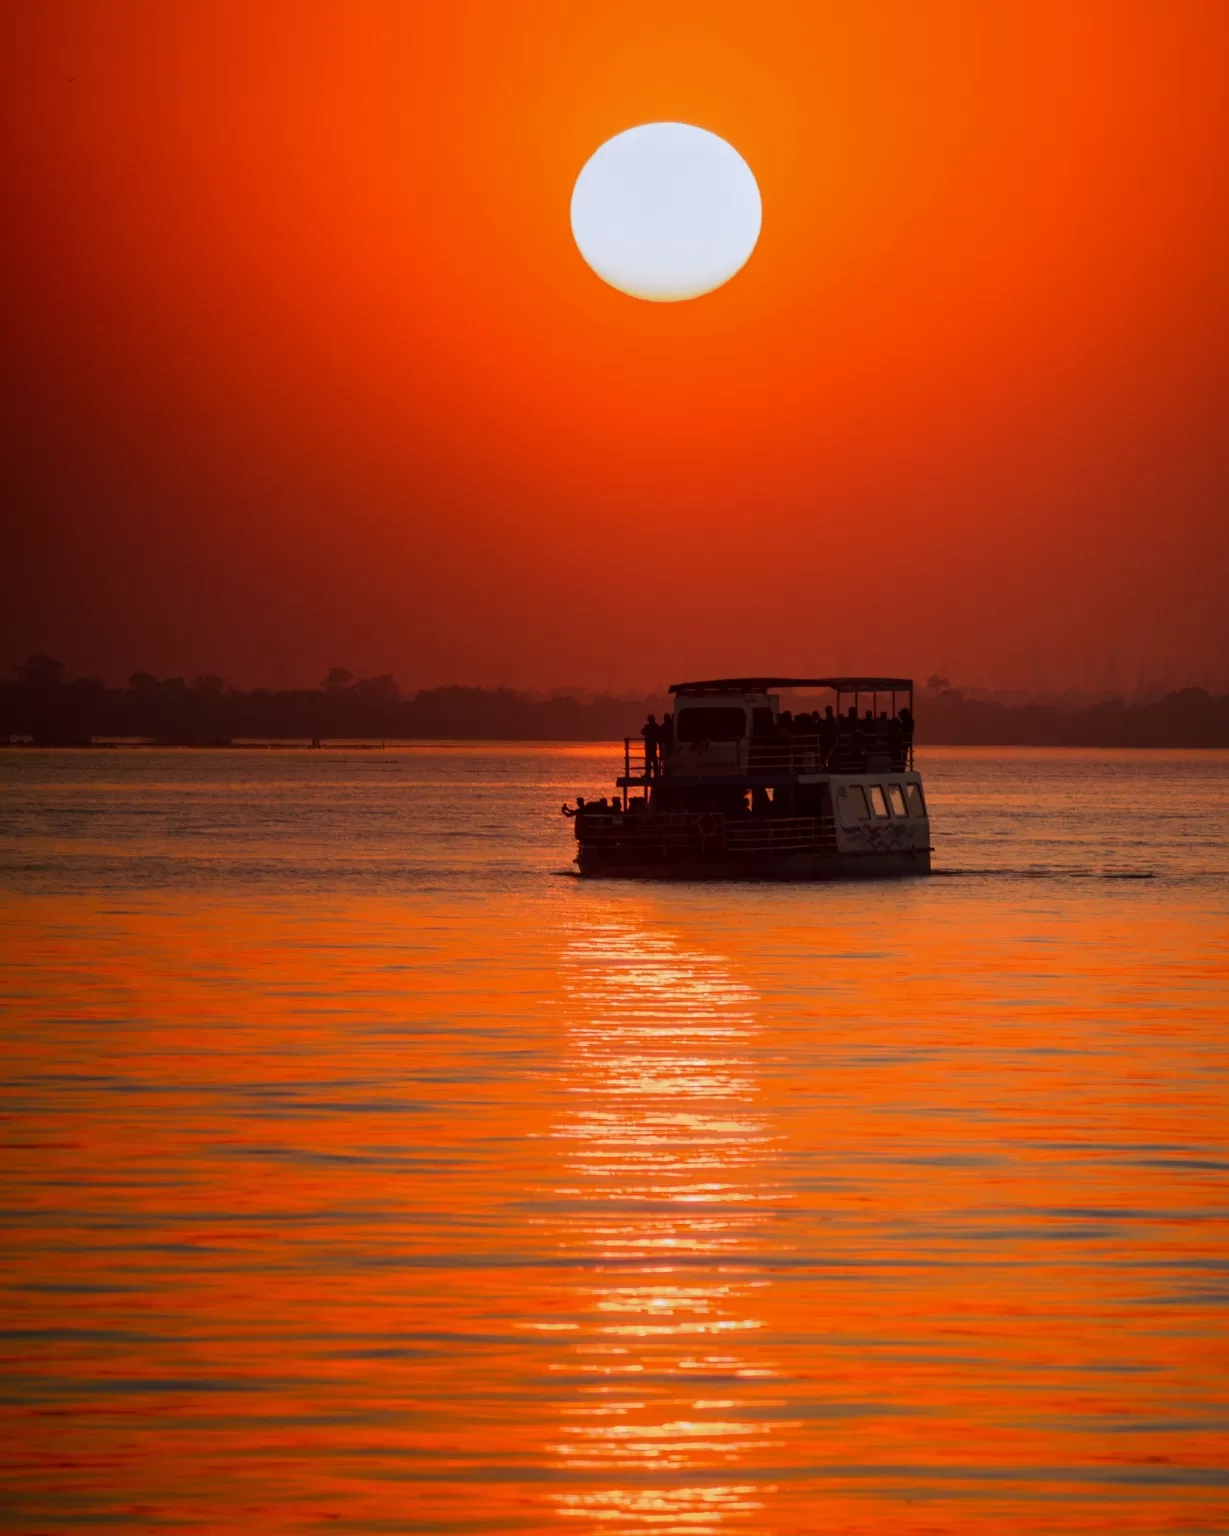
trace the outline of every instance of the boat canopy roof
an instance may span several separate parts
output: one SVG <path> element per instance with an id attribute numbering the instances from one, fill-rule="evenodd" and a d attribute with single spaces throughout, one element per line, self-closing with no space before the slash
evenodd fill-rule
<path id="1" fill-rule="evenodd" d="M 806 678 L 771 676 L 754 676 L 683 682 L 670 685 L 669 693 L 685 695 L 736 693 L 762 693 L 779 688 L 829 688 L 842 693 L 883 692 L 911 692 L 913 687 L 912 679 L 888 677 L 858 676 Z"/>

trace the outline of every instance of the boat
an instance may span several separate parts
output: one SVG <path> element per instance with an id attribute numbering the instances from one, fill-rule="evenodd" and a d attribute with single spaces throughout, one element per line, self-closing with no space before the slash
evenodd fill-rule
<path id="1" fill-rule="evenodd" d="M 885 677 L 800 678 L 763 676 L 714 679 L 671 684 L 675 710 L 659 726 L 652 716 L 639 738 L 625 737 L 623 769 L 614 798 L 562 807 L 574 824 L 579 874 L 586 877 L 657 879 L 760 879 L 793 880 L 925 875 L 931 871 L 930 825 L 924 789 L 913 760 L 913 680 Z M 836 702 L 796 716 L 780 708 L 780 690 L 830 690 Z"/>

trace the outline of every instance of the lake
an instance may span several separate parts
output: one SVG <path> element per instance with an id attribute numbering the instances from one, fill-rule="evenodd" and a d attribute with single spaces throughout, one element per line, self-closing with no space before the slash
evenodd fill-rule
<path id="1" fill-rule="evenodd" d="M 701 1533 L 1225 1533 L 1229 1520 L 1229 753 L 921 750 L 938 872 L 927 880 L 799 886 L 579 881 L 562 800 L 609 792 L 621 747 L 464 744 L 363 751 L 0 751 L 0 987 L 2 1074 L 0 1529 L 16 1531 Z"/>

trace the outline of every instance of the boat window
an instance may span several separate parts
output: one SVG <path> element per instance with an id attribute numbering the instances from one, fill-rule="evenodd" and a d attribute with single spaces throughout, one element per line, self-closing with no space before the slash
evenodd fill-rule
<path id="1" fill-rule="evenodd" d="M 698 707 L 679 711 L 676 720 L 676 739 L 682 742 L 694 743 L 704 741 L 739 741 L 744 738 L 746 727 L 745 713 L 741 708 L 729 707 Z"/>
<path id="2" fill-rule="evenodd" d="M 925 818 L 927 813 L 921 785 L 916 783 L 911 783 L 908 787 L 908 797 L 911 816 Z"/>
<path id="3" fill-rule="evenodd" d="M 841 790 L 839 800 L 841 819 L 847 825 L 852 825 L 856 822 L 870 820 L 870 811 L 863 788 L 858 785 L 853 785 Z"/>
<path id="4" fill-rule="evenodd" d="M 909 813 L 906 806 L 905 796 L 901 785 L 893 783 L 888 786 L 888 795 L 893 815 L 902 819 L 907 819 Z"/>
<path id="5" fill-rule="evenodd" d="M 870 790 L 870 797 L 875 816 L 880 819 L 887 819 L 889 815 L 888 807 L 883 788 L 879 785 L 871 785 Z"/>

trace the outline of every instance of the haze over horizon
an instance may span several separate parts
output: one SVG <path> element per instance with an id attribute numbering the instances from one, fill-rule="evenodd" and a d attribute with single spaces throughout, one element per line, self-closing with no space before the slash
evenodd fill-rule
<path id="1" fill-rule="evenodd" d="M 243 677 L 228 676 L 211 667 L 180 671 L 159 671 L 139 666 L 123 673 L 105 674 L 98 667 L 69 667 L 43 652 L 0 666 L 0 685 L 58 668 L 61 683 L 84 678 L 116 689 L 153 680 L 207 691 L 310 690 L 340 687 L 335 674 L 342 674 L 356 687 L 406 698 L 454 687 L 463 690 L 496 690 L 503 687 L 536 699 L 651 699 L 664 696 L 672 683 L 685 679 L 676 667 L 668 676 L 592 682 L 562 679 L 513 681 L 504 676 L 478 680 L 467 677 L 440 677 L 405 685 L 388 668 L 358 674 L 346 667 L 327 667 L 323 676 L 292 676 L 282 667 L 276 676 L 252 666 Z M 1202 688 L 1215 694 L 1229 694 L 1229 659 L 1196 671 L 1170 659 L 1153 666 L 1142 656 L 1133 669 L 1112 654 L 1102 657 L 1093 655 L 1083 658 L 1083 671 L 1064 677 L 1048 677 L 1036 656 L 1029 676 L 998 677 L 950 677 L 937 667 L 816 667 L 812 676 L 909 676 L 920 694 L 946 690 L 1024 700 L 1152 699 L 1187 688 Z M 731 668 L 724 676 L 750 676 L 785 673 L 798 677 L 803 668 Z"/>
<path id="2" fill-rule="evenodd" d="M 763 17 L 734 4 L 586 11 L 544 0 L 505 13 L 473 1 L 427 12 L 376 0 L 343 9 L 133 1 L 120 11 L 67 0 L 5 13 L 0 148 L 8 236 L 0 253 L 5 435 L 6 576 L 0 659 L 50 652 L 78 673 L 222 674 L 239 685 L 313 685 L 333 666 L 394 675 L 406 690 L 450 682 L 644 691 L 680 677 L 773 669 L 933 672 L 990 686 L 1093 688 L 1223 677 L 1229 649 L 1229 434 L 1224 430 L 1229 374 L 1229 100 L 1223 88 L 1229 13 L 1216 3 L 1009 5 L 984 13 L 893 5 L 874 15 L 785 3 Z M 595 278 L 573 245 L 567 214 L 574 177 L 598 144 L 634 122 L 694 121 L 729 139 L 753 170 L 763 195 L 763 235 L 743 272 L 706 298 L 663 307 L 630 300 Z"/>

